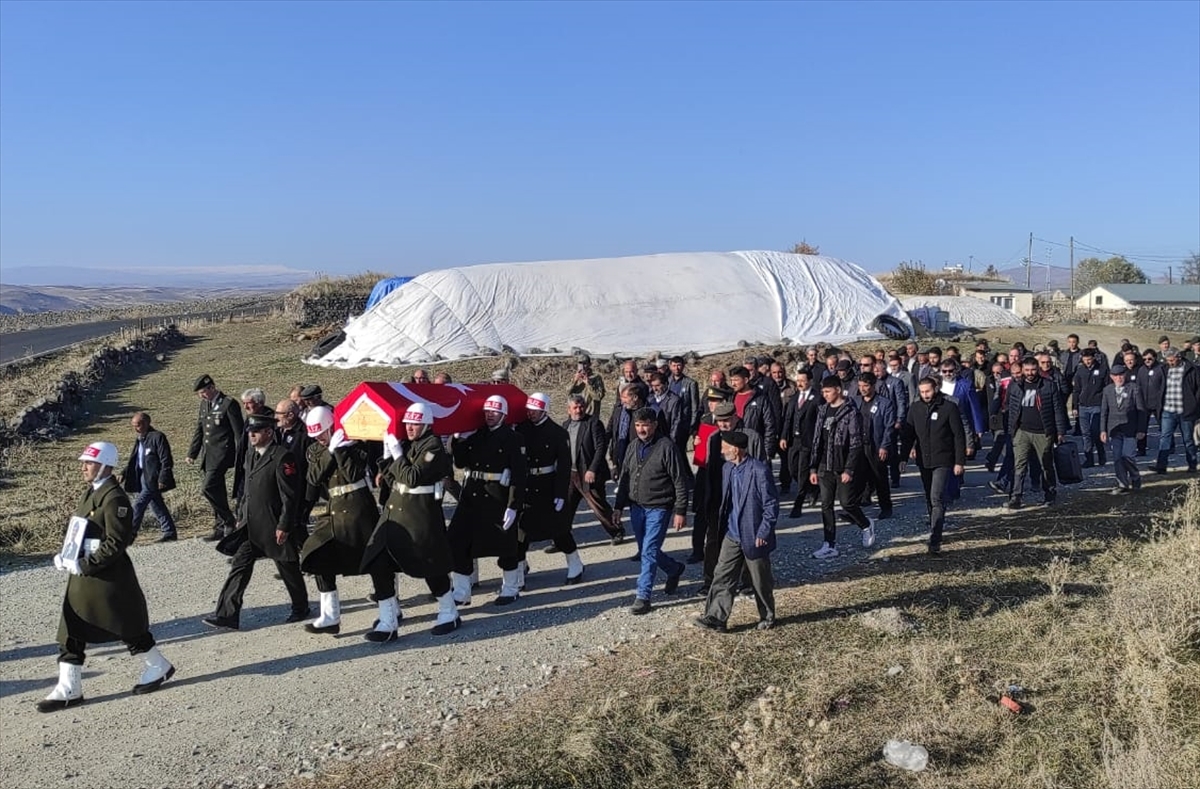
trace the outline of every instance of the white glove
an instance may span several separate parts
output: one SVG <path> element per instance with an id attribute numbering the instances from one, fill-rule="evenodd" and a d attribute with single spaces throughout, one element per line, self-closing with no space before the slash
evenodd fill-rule
<path id="1" fill-rule="evenodd" d="M 505 531 L 509 530 L 514 525 L 517 515 L 517 511 L 511 508 L 505 510 L 501 528 Z"/>
<path id="2" fill-rule="evenodd" d="M 54 554 L 54 565 L 56 569 L 61 571 L 66 569 L 64 562 L 60 554 Z"/>
<path id="3" fill-rule="evenodd" d="M 73 560 L 63 560 L 62 563 L 64 568 L 72 575 L 81 575 L 81 571 L 77 560 L 71 559 Z"/>
<path id="4" fill-rule="evenodd" d="M 401 443 L 398 438 L 388 431 L 384 436 L 385 454 L 388 458 L 397 459 L 402 456 L 402 448 Z"/>
<path id="5" fill-rule="evenodd" d="M 458 439 L 467 439 L 477 431 L 474 430 L 467 431 L 453 434 L 453 438 Z"/>
<path id="6" fill-rule="evenodd" d="M 556 512 L 562 511 L 564 504 L 564 500 L 561 498 L 554 498 L 554 508 Z"/>
<path id="7" fill-rule="evenodd" d="M 499 480 L 499 484 L 503 486 L 507 486 L 511 485 L 511 470 L 506 468 L 502 472 Z"/>
<path id="8" fill-rule="evenodd" d="M 346 437 L 344 431 L 340 428 L 331 435 L 327 449 L 332 452 L 344 444 Z"/>

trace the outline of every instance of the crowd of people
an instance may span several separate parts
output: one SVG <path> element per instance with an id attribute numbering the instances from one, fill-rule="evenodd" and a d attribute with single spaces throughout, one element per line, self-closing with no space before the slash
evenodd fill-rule
<path id="1" fill-rule="evenodd" d="M 517 405 L 496 394 L 486 399 L 479 429 L 440 437 L 427 404 L 414 402 L 378 440 L 347 439 L 318 385 L 297 386 L 272 409 L 262 388 L 248 388 L 236 402 L 204 374 L 193 384 L 200 403 L 185 462 L 197 466 L 215 525 L 205 538 L 229 556 L 230 569 L 206 626 L 239 630 L 243 597 L 258 558 L 271 558 L 291 602 L 287 619 L 312 634 L 338 634 L 342 628 L 337 576 L 369 575 L 379 616 L 364 638 L 382 644 L 397 640 L 403 616 L 397 594 L 398 573 L 422 580 L 437 604 L 434 636 L 458 630 L 478 582 L 478 560 L 495 557 L 502 577 L 494 605 L 509 606 L 521 599 L 530 544 L 549 541 L 546 552 L 563 555 L 566 586 L 581 583 L 586 570 L 571 525 L 584 501 L 615 546 L 632 534 L 639 568 L 631 614 L 647 614 L 661 570 L 664 594 L 675 594 L 688 564 L 701 564 L 705 606 L 696 626 L 723 632 L 738 592 L 755 600 L 761 630 L 773 628 L 776 617 L 771 559 L 782 498 L 791 500 L 790 518 L 812 505 L 820 510 L 822 533 L 814 558 L 835 558 L 839 523 L 855 526 L 865 548 L 876 544 L 876 522 L 892 517 L 892 493 L 910 462 L 918 469 L 929 522 L 928 553 L 940 555 L 947 508 L 959 497 L 967 464 L 981 459 L 1008 508 L 1023 508 L 1027 487 L 1052 506 L 1057 496 L 1056 450 L 1077 436 L 1085 467 L 1114 463 L 1117 496 L 1132 493 L 1142 485 L 1136 458 L 1150 455 L 1149 471 L 1165 474 L 1179 445 L 1189 472 L 1196 473 L 1200 420 L 1200 336 L 1179 349 L 1163 336 L 1157 349 L 1141 350 L 1125 341 L 1111 360 L 1093 341 L 1083 348 L 1073 333 L 1065 345 L 992 349 L 985 340 L 968 349 L 907 344 L 854 357 L 835 347 L 811 346 L 797 363 L 754 356 L 728 369 L 711 369 L 703 386 L 689 375 L 683 357 L 625 362 L 612 387 L 581 357 L 567 393 L 566 421 L 550 419 L 551 397 L 538 391 Z M 127 553 L 149 511 L 160 526 L 160 543 L 177 540 L 177 527 L 162 495 L 176 485 L 170 443 L 143 411 L 131 417 L 136 442 L 121 474 L 115 445 L 95 442 L 80 457 L 88 489 L 77 511 L 85 539 L 54 559 L 70 575 L 59 628 L 60 681 L 38 708 L 50 712 L 82 703 L 81 671 L 87 643 L 121 640 L 145 664 L 134 693 L 155 691 L 175 673 L 150 634 L 145 600 Z M 691 553 L 682 561 L 662 550 L 668 532 L 685 530 L 691 513 Z M 417 370 L 410 383 L 451 383 L 448 374 Z M 321 602 L 314 618 L 304 575 L 313 575 Z M 446 493 L 457 501 L 448 523 L 443 509 Z M 1151 420 L 1158 428 L 1158 446 L 1147 444 Z M 508 370 L 498 370 L 492 381 L 508 381 Z"/>

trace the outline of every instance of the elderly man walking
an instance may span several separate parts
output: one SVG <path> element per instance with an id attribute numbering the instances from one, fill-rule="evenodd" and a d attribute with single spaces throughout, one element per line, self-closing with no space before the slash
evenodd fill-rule
<path id="1" fill-rule="evenodd" d="M 724 533 L 712 584 L 706 602 L 705 613 L 696 622 L 697 626 L 724 632 L 733 605 L 734 595 L 745 569 L 750 577 L 760 620 L 756 629 L 765 630 L 774 626 L 775 606 L 770 555 L 776 546 L 775 529 L 779 511 L 778 491 L 767 464 L 748 454 L 748 436 L 743 431 L 721 432 L 721 452 L 726 462 L 722 470 L 720 520 Z"/>
<path id="2" fill-rule="evenodd" d="M 1154 473 L 1163 474 L 1167 472 L 1167 462 L 1173 448 L 1174 433 L 1178 429 L 1182 436 L 1188 472 L 1195 473 L 1198 467 L 1198 457 L 1194 434 L 1196 424 L 1200 416 L 1200 368 L 1184 359 L 1178 348 L 1170 347 L 1165 350 L 1165 386 L 1161 403 L 1161 431 L 1156 463 L 1150 468 Z"/>
<path id="3" fill-rule="evenodd" d="M 156 542 L 168 542 L 177 540 L 176 525 L 163 499 L 163 494 L 176 488 L 171 447 L 165 435 L 152 427 L 150 415 L 145 412 L 136 412 L 130 422 L 137 437 L 137 441 L 126 465 L 122 480 L 124 490 L 136 496 L 133 502 L 132 520 L 135 534 L 139 531 L 147 508 L 151 510 L 157 519 L 162 534 Z"/>
<path id="4" fill-rule="evenodd" d="M 688 502 L 686 478 L 683 468 L 685 462 L 677 447 L 667 435 L 659 432 L 659 419 L 650 408 L 642 408 L 633 414 L 633 425 L 636 437 L 628 446 L 618 480 L 613 522 L 620 526 L 622 511 L 630 507 L 630 522 L 638 543 L 641 567 L 637 585 L 637 596 L 631 610 L 634 615 L 647 614 L 651 609 L 651 594 L 657 569 L 663 569 L 667 575 L 664 592 L 674 594 L 686 567 L 684 563 L 674 559 L 662 551 L 669 520 L 677 532 L 684 528 Z"/>

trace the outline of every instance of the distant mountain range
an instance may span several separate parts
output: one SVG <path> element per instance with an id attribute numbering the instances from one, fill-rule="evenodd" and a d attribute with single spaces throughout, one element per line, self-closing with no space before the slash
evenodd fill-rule
<path id="1" fill-rule="evenodd" d="M 28 286 L 0 284 L 0 314 L 36 313 L 101 309 L 120 309 L 135 306 L 202 301 L 230 298 L 245 298 L 256 293 L 275 293 L 287 291 L 291 287 L 217 288 L 126 287 L 114 287 Z"/>
<path id="2" fill-rule="evenodd" d="M 317 276 L 314 272 L 279 266 L 133 267 L 105 269 L 77 267 L 30 266 L 26 267 L 5 267 L 0 274 L 0 285 L 44 286 L 176 288 L 206 289 L 238 288 L 257 289 L 290 289 Z"/>
<path id="3" fill-rule="evenodd" d="M 1050 292 L 1061 289 L 1064 293 L 1069 293 L 1071 286 L 1071 271 L 1070 267 L 1064 267 L 1039 265 L 1035 264 L 1028 273 L 1029 281 L 1029 286 L 1033 292 Z M 1023 265 L 998 271 L 1000 275 L 1009 279 L 1016 285 L 1025 286 L 1027 275 L 1026 269 Z"/>

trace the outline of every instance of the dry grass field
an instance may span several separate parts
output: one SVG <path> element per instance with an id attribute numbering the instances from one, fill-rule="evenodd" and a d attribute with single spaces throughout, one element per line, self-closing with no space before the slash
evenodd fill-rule
<path id="1" fill-rule="evenodd" d="M 718 634 L 696 631 L 632 647 L 565 676 L 522 706 L 468 716 L 458 730 L 302 785 L 324 787 L 647 787 L 840 787 L 1092 787 L 1166 789 L 1200 786 L 1200 537 L 1200 484 L 1173 476 L 1151 479 L 1137 499 L 1076 492 L 1064 508 L 998 514 L 999 510 L 955 512 L 954 549 L 941 559 L 927 559 L 920 541 L 891 543 L 874 560 L 781 594 L 779 610 L 798 611 L 774 631 Z M 56 443 L 20 445 L 9 450 L 0 466 L 0 549 L 28 557 L 54 548 L 81 486 L 76 455 L 88 440 L 113 440 L 125 454 L 133 441 L 127 419 L 136 410 L 148 410 L 173 443 L 180 488 L 167 496 L 185 535 L 197 535 L 211 527 L 196 477 L 183 462 L 198 408 L 191 381 L 206 372 L 232 397 L 253 384 L 264 387 L 273 402 L 298 383 L 319 382 L 332 402 L 363 379 L 397 379 L 409 370 L 325 370 L 298 361 L 311 348 L 279 320 L 207 326 L 167 358 L 106 385 L 76 436 Z M 572 367 L 558 360 L 523 359 L 514 371 L 514 384 L 557 394 L 565 390 Z M 930 767 L 919 774 L 884 765 L 879 749 L 890 738 L 910 739 L 930 749 Z M 5 382 L 5 408 L 49 382 L 61 362 L 50 362 Z M 886 636 L 863 626 L 862 611 L 894 606 L 913 629 Z M 1110 351 L 1124 335 L 1145 346 L 1157 333 L 1079 328 Z M 456 380 L 485 380 L 499 359 L 449 363 Z M 1071 326 L 989 336 L 995 342 L 1039 342 L 1066 335 Z M 692 372 L 697 377 L 746 355 L 743 351 L 703 359 Z M 997 704 L 1011 684 L 1025 710 L 1017 716 Z M 741 608 L 731 625 L 750 625 Z M 607 382 L 616 371 L 600 364 Z"/>

